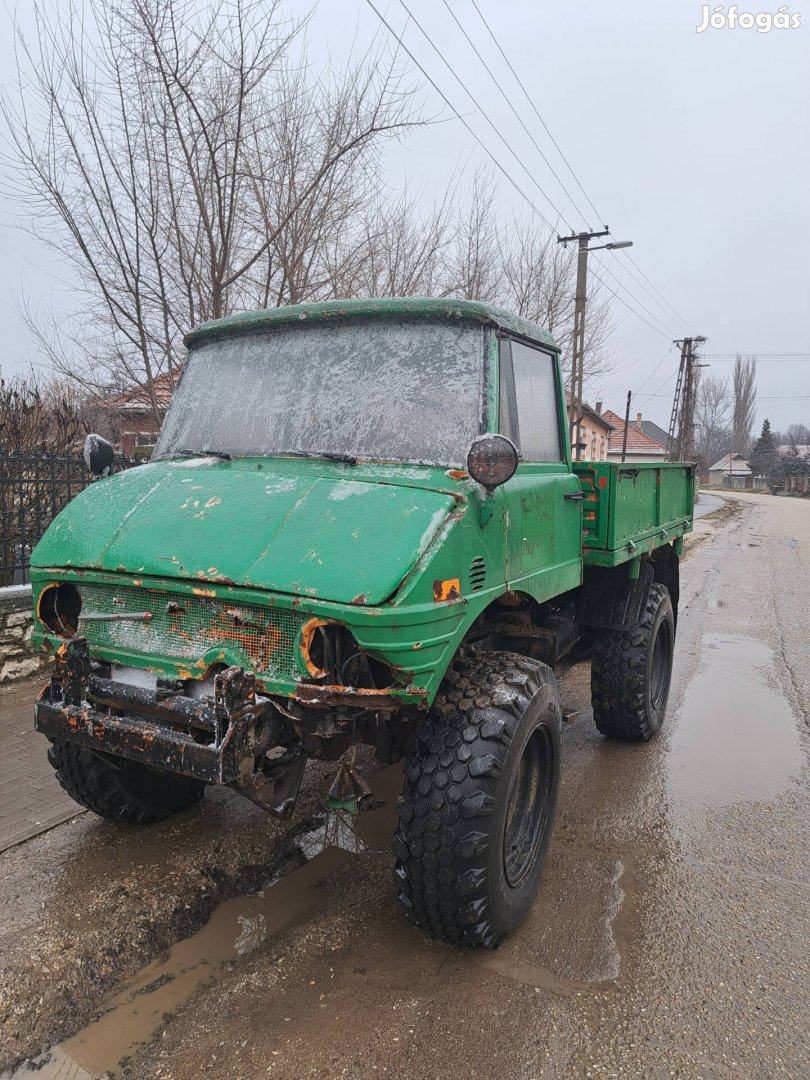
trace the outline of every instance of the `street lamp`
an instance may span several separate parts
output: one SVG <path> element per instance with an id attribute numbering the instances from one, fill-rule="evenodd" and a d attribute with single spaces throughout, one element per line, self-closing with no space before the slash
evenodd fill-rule
<path id="1" fill-rule="evenodd" d="M 577 275 L 576 283 L 574 328 L 572 340 L 572 364 L 571 387 L 572 410 L 570 422 L 570 440 L 574 447 L 576 460 L 581 460 L 581 435 L 585 334 L 585 313 L 587 278 L 587 256 L 589 251 L 605 249 L 616 250 L 633 246 L 633 241 L 614 241 L 592 247 L 588 247 L 589 240 L 610 235 L 606 226 L 602 232 L 583 232 L 565 237 L 558 236 L 558 242 L 565 244 L 576 240 L 578 244 Z"/>

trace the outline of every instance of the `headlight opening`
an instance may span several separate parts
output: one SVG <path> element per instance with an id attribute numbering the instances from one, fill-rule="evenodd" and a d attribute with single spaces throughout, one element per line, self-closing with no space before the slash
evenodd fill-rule
<path id="1" fill-rule="evenodd" d="M 362 649 L 350 631 L 340 624 L 313 618 L 302 627 L 301 636 L 302 655 L 308 672 L 311 677 L 328 685 L 366 689 L 386 689 L 395 684 L 395 672 L 386 663 L 371 656 Z"/>
<path id="2" fill-rule="evenodd" d="M 66 638 L 74 637 L 78 631 L 81 608 L 81 597 L 77 588 L 69 582 L 49 584 L 40 594 L 37 607 L 37 615 L 40 621 L 53 633 Z"/>

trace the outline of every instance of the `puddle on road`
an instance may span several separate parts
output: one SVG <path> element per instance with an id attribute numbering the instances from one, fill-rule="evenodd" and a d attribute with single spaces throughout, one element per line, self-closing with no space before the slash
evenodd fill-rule
<path id="1" fill-rule="evenodd" d="M 792 710 L 785 698 L 774 688 L 773 653 L 765 644 L 749 638 L 729 635 L 706 635 L 703 640 L 703 666 L 687 688 L 672 735 L 668 780 L 671 802 L 676 809 L 682 809 L 688 816 L 701 807 L 724 806 L 772 799 L 788 788 L 797 775 L 802 761 L 798 732 Z"/>
<path id="2" fill-rule="evenodd" d="M 315 909 L 323 901 L 319 886 L 360 852 L 380 850 L 389 842 L 395 823 L 395 804 L 402 785 L 401 764 L 383 769 L 371 779 L 373 808 L 363 812 L 349 825 L 339 816 L 330 815 L 319 828 L 303 834 L 292 845 L 309 861 L 267 884 L 260 893 L 228 899 L 217 907 L 207 923 L 193 935 L 173 945 L 161 959 L 154 960 L 101 1002 L 99 1016 L 74 1036 L 12 1072 L 0 1072 L 0 1080 L 20 1080 L 24 1077 L 35 1077 L 39 1080 L 87 1080 L 116 1074 L 121 1062 L 147 1044 L 172 1014 L 225 973 L 227 964 L 250 952 Z"/>

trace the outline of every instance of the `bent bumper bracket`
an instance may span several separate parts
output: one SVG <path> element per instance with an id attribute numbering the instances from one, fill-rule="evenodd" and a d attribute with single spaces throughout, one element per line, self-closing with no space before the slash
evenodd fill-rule
<path id="1" fill-rule="evenodd" d="M 78 743 L 94 751 L 120 756 L 143 764 L 196 778 L 209 783 L 230 784 L 244 775 L 246 759 L 252 765 L 257 712 L 254 675 L 234 667 L 216 675 L 214 699 L 198 701 L 170 691 L 151 691 L 92 675 L 86 638 L 74 638 L 61 647 L 56 658 L 53 673 L 35 705 L 35 728 L 50 738 Z"/>

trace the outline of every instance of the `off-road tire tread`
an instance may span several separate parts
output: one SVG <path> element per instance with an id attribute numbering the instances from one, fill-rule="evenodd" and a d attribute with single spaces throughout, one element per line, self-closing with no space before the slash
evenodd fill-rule
<path id="1" fill-rule="evenodd" d="M 154 772 L 150 780 L 151 788 L 150 797 L 136 796 L 125 787 L 125 775 L 113 765 L 84 747 L 72 742 L 55 740 L 48 751 L 48 759 L 62 788 L 78 803 L 102 817 L 119 822 L 137 825 L 148 825 L 162 820 L 190 806 L 202 797 L 205 785 L 201 782 L 184 776 Z M 123 769 L 138 765 L 121 759 Z"/>
<path id="2" fill-rule="evenodd" d="M 435 935 L 455 944 L 495 947 L 504 934 L 493 925 L 487 895 L 488 818 L 494 813 L 497 785 L 514 731 L 532 698 L 546 684 L 558 689 L 555 675 L 546 664 L 513 652 L 471 653 L 458 657 L 445 677 L 430 712 L 417 729 L 415 747 L 406 764 L 403 791 L 398 803 L 399 822 L 394 841 L 396 859 L 394 873 L 400 900 L 409 919 Z"/>
<path id="3" fill-rule="evenodd" d="M 624 741 L 647 741 L 659 730 L 651 726 L 646 706 L 646 668 L 651 628 L 659 607 L 670 598 L 666 587 L 659 583 L 652 583 L 641 619 L 635 627 L 621 630 L 604 630 L 596 633 L 592 650 L 591 692 L 594 722 L 599 732 L 609 738 Z"/>

